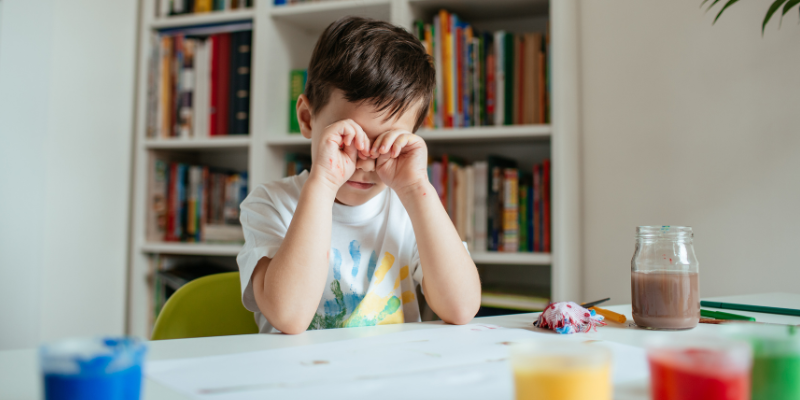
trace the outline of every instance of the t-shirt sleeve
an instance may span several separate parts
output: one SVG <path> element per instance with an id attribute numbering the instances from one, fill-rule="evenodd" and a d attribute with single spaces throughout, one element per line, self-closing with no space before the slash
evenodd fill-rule
<path id="1" fill-rule="evenodd" d="M 241 207 L 240 220 L 246 242 L 237 257 L 240 275 L 243 306 L 253 312 L 259 312 L 255 299 L 251 277 L 259 260 L 264 257 L 273 258 L 278 250 L 286 234 L 291 218 L 292 211 L 287 209 L 286 204 L 282 204 L 269 194 L 264 186 L 259 186 L 242 202 Z"/>

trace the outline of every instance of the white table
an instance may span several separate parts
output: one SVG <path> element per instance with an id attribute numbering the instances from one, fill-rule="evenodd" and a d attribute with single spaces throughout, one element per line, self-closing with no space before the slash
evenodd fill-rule
<path id="1" fill-rule="evenodd" d="M 298 335 L 262 334 L 188 339 L 149 342 L 149 360 L 159 360 L 216 355 L 299 346 L 386 334 L 400 331 L 437 328 L 442 322 L 429 322 L 315 331 L 311 331 Z M 41 395 L 40 377 L 38 369 L 36 348 L 20 350 L 0 351 L 0 399 L 38 399 Z M 602 339 L 641 347 L 651 332 L 612 322 L 594 332 L 583 334 L 588 339 Z M 710 298 L 706 300 L 790 308 L 800 308 L 800 294 L 772 293 L 763 294 Z M 520 314 L 508 316 L 477 318 L 472 322 L 497 325 L 508 328 L 536 329 L 531 326 L 538 314 Z M 148 379 L 145 384 L 145 399 L 151 400 L 188 398 Z M 729 310 L 721 310 L 743 315 L 753 316 L 760 322 L 800 325 L 800 317 Z M 719 329 L 718 325 L 700 324 L 696 329 L 673 333 L 684 334 L 691 332 L 712 332 Z M 608 309 L 625 315 L 631 320 L 631 305 L 608 306 Z M 625 399 L 648 398 L 648 392 L 628 393 Z"/>

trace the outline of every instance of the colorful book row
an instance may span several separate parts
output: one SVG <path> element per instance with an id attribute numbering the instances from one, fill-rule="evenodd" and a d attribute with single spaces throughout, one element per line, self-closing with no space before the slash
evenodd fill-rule
<path id="1" fill-rule="evenodd" d="M 550 185 L 550 161 L 546 160 L 534 166 L 530 172 L 518 170 L 516 161 L 498 156 L 489 156 L 486 160 L 467 165 L 461 160 L 444 154 L 440 159 L 434 160 L 428 166 L 429 178 L 463 241 L 467 242 L 471 251 L 534 252 L 551 252 Z"/>
<path id="2" fill-rule="evenodd" d="M 435 95 L 424 125 L 428 129 L 500 125 L 533 124 L 549 123 L 550 94 L 549 81 L 549 33 L 513 33 L 504 31 L 480 32 L 454 14 L 441 10 L 433 19 L 432 23 L 416 22 L 416 33 L 431 57 L 437 72 Z"/>
<path id="3" fill-rule="evenodd" d="M 149 188 L 148 221 L 147 241 L 220 242 L 243 242 L 242 230 L 239 224 L 239 205 L 248 194 L 247 173 L 214 170 L 206 166 L 190 165 L 183 163 L 169 163 L 155 158 L 151 163 Z"/>
<path id="4" fill-rule="evenodd" d="M 153 138 L 198 138 L 234 134 L 247 134 L 249 130 L 251 46 L 252 40 L 252 23 L 159 32 L 152 35 L 152 51 L 149 68 L 147 136 Z M 232 33 L 224 30 L 235 29 Z"/>
<path id="5" fill-rule="evenodd" d="M 253 0 L 159 0 L 156 9 L 156 17 L 163 17 L 188 14 L 203 13 L 215 11 L 223 11 L 252 8 L 253 4 Z"/>

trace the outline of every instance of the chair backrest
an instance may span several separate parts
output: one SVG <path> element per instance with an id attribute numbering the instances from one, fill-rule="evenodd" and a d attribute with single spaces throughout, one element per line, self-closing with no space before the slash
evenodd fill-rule
<path id="1" fill-rule="evenodd" d="M 157 340 L 258 333 L 258 328 L 255 322 L 253 313 L 244 308 L 241 299 L 239 272 L 230 272 L 210 275 L 193 280 L 179 288 L 167 301 L 158 316 L 153 331 L 151 340 Z"/>

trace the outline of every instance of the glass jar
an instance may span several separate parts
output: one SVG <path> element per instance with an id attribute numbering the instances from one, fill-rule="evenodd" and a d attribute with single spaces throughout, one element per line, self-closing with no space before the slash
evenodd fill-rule
<path id="1" fill-rule="evenodd" d="M 677 330 L 694 328 L 698 324 L 700 316 L 699 273 L 699 265 L 693 247 L 693 232 L 691 227 L 671 226 L 638 226 L 637 230 L 635 251 L 631 265 L 632 315 L 637 326 L 649 329 Z"/>

